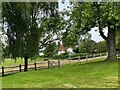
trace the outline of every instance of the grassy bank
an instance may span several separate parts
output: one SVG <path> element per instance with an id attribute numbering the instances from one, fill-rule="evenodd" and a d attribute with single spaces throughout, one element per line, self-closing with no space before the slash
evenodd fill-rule
<path id="1" fill-rule="evenodd" d="M 26 72 L 18 73 L 12 75 L 6 76 L 2 78 L 2 84 L 3 88 L 102 88 L 106 87 L 111 88 L 118 87 L 118 62 L 96 62 L 98 63 L 92 62 L 94 63 L 89 63 L 83 64 L 85 63 L 79 64 L 74 64 L 62 66 L 60 68 L 56 68 L 40 70 L 34 70 Z"/>

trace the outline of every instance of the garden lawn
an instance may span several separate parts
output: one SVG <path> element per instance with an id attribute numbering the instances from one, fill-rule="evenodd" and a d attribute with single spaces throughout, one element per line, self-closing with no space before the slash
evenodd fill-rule
<path id="1" fill-rule="evenodd" d="M 33 70 L 26 72 L 17 73 L 12 75 L 7 75 L 9 76 L 2 77 L 2 87 L 5 88 L 117 88 L 118 86 L 118 62 L 106 62 L 103 61 L 99 62 L 86 63 L 77 64 L 79 63 L 68 65 L 62 66 L 58 68 L 47 69 L 39 70 Z"/>

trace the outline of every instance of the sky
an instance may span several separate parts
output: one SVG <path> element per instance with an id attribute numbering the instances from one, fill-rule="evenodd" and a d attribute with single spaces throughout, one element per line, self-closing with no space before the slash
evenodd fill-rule
<path id="1" fill-rule="evenodd" d="M 91 39 L 97 42 L 103 41 L 105 40 L 101 37 L 99 31 L 98 33 L 98 28 L 96 26 L 94 29 L 93 27 L 89 33 L 91 34 L 91 37 L 92 35 Z M 103 30 L 103 31 L 106 36 L 107 36 L 107 34 L 108 30 L 106 29 Z M 96 32 L 96 30 L 97 30 L 97 31 Z"/>
<path id="2" fill-rule="evenodd" d="M 96 26 L 94 29 L 93 27 L 89 33 L 91 34 L 91 39 L 97 42 L 104 41 L 104 40 L 100 35 L 98 31 L 98 28 Z M 66 9 L 68 5 L 69 7 L 70 2 L 69 4 L 69 0 L 65 0 L 65 3 L 64 4 L 60 2 L 63 0 L 59 0 L 59 11 L 62 11 L 65 7 Z M 107 37 L 107 34 L 108 30 L 106 29 L 104 29 L 104 32 Z"/>

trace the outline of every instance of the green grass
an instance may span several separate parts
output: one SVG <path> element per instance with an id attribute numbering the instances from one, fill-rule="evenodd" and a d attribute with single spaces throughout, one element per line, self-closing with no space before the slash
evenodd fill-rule
<path id="1" fill-rule="evenodd" d="M 10 58 L 6 58 L 6 60 L 5 58 L 3 63 L 2 61 L 2 66 L 15 66 L 20 64 L 24 64 L 24 59 L 23 58 L 21 59 L 22 58 L 17 58 L 16 61 L 16 63 L 14 59 L 11 60 Z M 41 61 L 45 59 L 43 58 L 39 58 L 41 57 L 34 59 L 30 60 L 32 59 L 28 59 L 28 63 L 40 62 Z"/>
<path id="2" fill-rule="evenodd" d="M 46 69 L 40 70 L 33 70 L 26 72 L 18 73 L 11 75 L 7 75 L 9 76 L 2 77 L 2 84 L 3 88 L 107 88 L 114 88 L 118 87 L 118 63 L 117 61 L 115 62 L 95 62 L 89 63 L 91 62 L 84 64 L 86 63 L 77 64 L 79 63 L 68 65 L 62 66 L 59 68 Z"/>

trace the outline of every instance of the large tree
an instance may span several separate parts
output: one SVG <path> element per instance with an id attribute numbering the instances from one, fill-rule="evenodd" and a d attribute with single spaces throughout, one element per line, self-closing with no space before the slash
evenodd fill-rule
<path id="1" fill-rule="evenodd" d="M 87 32 L 91 30 L 91 28 L 95 27 L 95 26 L 99 28 L 99 32 L 102 38 L 107 42 L 108 52 L 108 56 L 107 60 L 116 60 L 116 54 L 115 39 L 115 35 L 116 37 L 115 33 L 118 29 L 118 28 L 120 25 L 120 14 L 119 9 L 120 5 L 119 1 L 118 3 L 112 2 L 79 2 L 81 3 L 74 4 L 73 7 L 71 18 L 71 19 L 75 25 L 76 29 L 78 29 L 78 31 L 85 32 Z M 106 27 L 108 30 L 108 34 L 109 35 L 105 36 L 103 31 Z"/>
<path id="2" fill-rule="evenodd" d="M 98 23 L 97 23 L 99 28 L 100 36 L 101 34 L 102 38 L 106 40 L 108 48 L 108 58 L 106 59 L 111 60 L 116 60 L 116 44 L 115 46 L 116 41 L 115 43 L 116 31 L 117 31 L 120 24 L 120 15 L 119 17 L 120 12 L 117 10 L 119 10 L 118 6 L 119 8 L 120 3 L 114 3 L 116 2 L 111 3 L 109 2 L 107 3 L 94 3 L 94 5 L 96 9 L 97 10 L 93 12 L 95 12 Z M 108 29 L 108 35 L 106 36 L 104 35 L 103 30 L 106 26 Z"/>
<path id="3" fill-rule="evenodd" d="M 56 14 L 55 10 L 58 8 L 58 4 L 57 3 L 45 2 L 26 2 L 28 3 L 22 2 L 17 3 L 13 2 L 6 2 L 8 3 L 3 3 L 3 25 L 3 34 L 7 35 L 9 43 L 8 42 L 9 48 L 9 53 L 12 57 L 13 58 L 20 57 L 24 57 L 25 61 L 25 71 L 27 71 L 27 59 L 34 56 L 39 54 L 39 42 L 42 35 L 41 34 L 45 31 L 40 29 L 42 20 L 42 18 L 47 17 L 49 17 L 53 15 L 55 16 Z"/>

